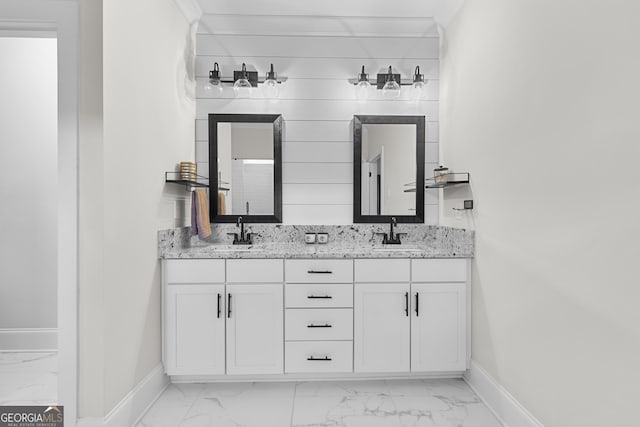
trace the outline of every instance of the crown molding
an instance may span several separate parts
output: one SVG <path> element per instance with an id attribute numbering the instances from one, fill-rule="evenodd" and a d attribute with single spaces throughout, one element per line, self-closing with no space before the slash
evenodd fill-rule
<path id="1" fill-rule="evenodd" d="M 186 19 L 189 24 L 196 22 L 199 20 L 203 13 L 202 9 L 199 4 L 197 0 L 174 0 L 174 1 Z"/>

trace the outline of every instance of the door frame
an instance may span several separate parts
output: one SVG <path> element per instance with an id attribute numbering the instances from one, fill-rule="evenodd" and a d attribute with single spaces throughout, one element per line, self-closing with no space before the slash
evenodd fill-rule
<path id="1" fill-rule="evenodd" d="M 50 37 L 54 34 L 57 39 L 58 67 L 58 246 L 57 304 L 58 332 L 58 403 L 65 406 L 65 425 L 75 426 L 77 421 L 78 347 L 78 147 L 78 123 L 79 31 L 78 2 L 71 0 L 3 0 L 0 4 L 0 36 L 29 37 Z"/>

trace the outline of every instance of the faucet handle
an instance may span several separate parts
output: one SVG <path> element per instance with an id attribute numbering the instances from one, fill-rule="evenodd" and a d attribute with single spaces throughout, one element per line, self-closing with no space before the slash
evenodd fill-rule
<path id="1" fill-rule="evenodd" d="M 233 241 L 236 242 L 238 241 L 238 233 L 226 233 L 227 235 L 232 236 L 233 236 Z"/>

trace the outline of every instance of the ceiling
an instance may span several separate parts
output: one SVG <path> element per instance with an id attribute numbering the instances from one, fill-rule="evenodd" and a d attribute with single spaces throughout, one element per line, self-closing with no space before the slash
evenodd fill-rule
<path id="1" fill-rule="evenodd" d="M 446 26 L 465 0 L 319 0 L 246 0 L 242 1 L 234 0 L 175 0 L 190 21 L 198 20 L 204 14 L 255 15 L 292 15 L 317 16 L 370 17 L 432 17 L 442 26 Z"/>

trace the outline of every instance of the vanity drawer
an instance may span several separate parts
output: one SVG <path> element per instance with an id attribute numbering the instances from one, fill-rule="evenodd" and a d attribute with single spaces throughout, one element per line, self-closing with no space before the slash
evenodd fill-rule
<path id="1" fill-rule="evenodd" d="M 170 285 L 173 284 L 198 283 L 225 283 L 225 269 L 224 260 L 220 259 L 216 260 L 212 259 L 172 259 L 172 260 L 163 260 L 164 266 L 165 282 Z"/>
<path id="2" fill-rule="evenodd" d="M 229 259 L 227 262 L 227 283 L 279 283 L 283 282 L 283 259 Z"/>
<path id="3" fill-rule="evenodd" d="M 315 341 L 322 340 L 326 341 L 337 340 L 353 340 L 353 309 L 287 309 L 285 315 L 285 340 L 290 341 Z"/>
<path id="4" fill-rule="evenodd" d="M 285 260 L 285 272 L 286 282 L 291 283 L 349 283 L 353 282 L 353 264 L 352 260 L 339 260 L 331 259 L 327 260 L 319 259 L 300 259 L 296 260 Z"/>
<path id="5" fill-rule="evenodd" d="M 352 372 L 353 360 L 352 356 L 353 346 L 351 341 L 329 341 L 303 342 L 289 342 L 285 343 L 285 373 L 308 373 L 331 372 Z"/>
<path id="6" fill-rule="evenodd" d="M 336 308 L 338 307 L 349 308 L 353 307 L 353 284 L 285 284 L 285 308 Z"/>
<path id="7" fill-rule="evenodd" d="M 463 282 L 467 280 L 467 259 L 458 258 L 460 259 L 416 259 L 412 260 L 412 282 Z"/>
<path id="8" fill-rule="evenodd" d="M 357 259 L 355 262 L 355 282 L 365 282 L 369 283 L 376 282 L 410 282 L 410 259 Z"/>

